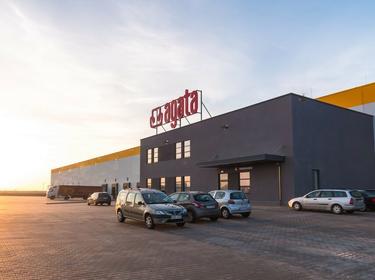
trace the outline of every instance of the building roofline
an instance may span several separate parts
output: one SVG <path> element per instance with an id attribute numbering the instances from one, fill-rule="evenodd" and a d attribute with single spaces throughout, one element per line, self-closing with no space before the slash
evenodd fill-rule
<path id="1" fill-rule="evenodd" d="M 313 101 L 329 106 L 334 107 L 338 109 L 349 111 L 353 113 L 360 114 L 368 116 L 373 117 L 372 115 L 365 113 L 353 110 L 349 108 L 341 107 L 341 106 L 316 99 L 304 96 L 304 95 L 293 93 L 288 93 L 282 95 L 253 104 L 231 111 L 227 112 L 196 122 L 177 128 L 164 132 L 158 133 L 160 134 L 152 135 L 147 137 L 141 138 L 141 141 L 147 139 L 148 139 L 162 135 L 166 133 L 174 131 L 178 129 L 185 129 L 185 128 L 200 124 L 204 122 L 230 114 L 251 108 L 262 104 L 265 103 L 288 97 L 289 96 L 295 96 L 295 97 L 307 99 Z"/>
<path id="2" fill-rule="evenodd" d="M 375 83 L 371 83 L 355 87 L 338 92 L 327 95 L 317 98 L 317 100 L 321 101 L 342 107 L 347 108 L 352 108 L 358 106 L 364 105 L 375 102 Z"/>
<path id="3" fill-rule="evenodd" d="M 118 160 L 124 158 L 133 156 L 140 155 L 140 146 L 137 146 L 132 148 L 112 153 L 79 162 L 56 168 L 52 169 L 51 172 L 53 174 L 73 169 L 78 168 L 86 167 L 106 162 L 114 160 Z"/>

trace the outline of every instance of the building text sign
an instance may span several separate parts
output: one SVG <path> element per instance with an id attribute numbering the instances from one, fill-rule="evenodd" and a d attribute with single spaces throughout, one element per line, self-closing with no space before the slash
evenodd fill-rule
<path id="1" fill-rule="evenodd" d="M 183 118 L 197 113 L 199 105 L 199 96 L 197 90 L 189 92 L 186 88 L 184 95 L 176 99 L 169 102 L 164 105 L 153 109 L 151 113 L 150 122 L 150 128 L 156 128 L 159 126 L 170 123 L 172 128 L 175 128 L 177 124 L 177 121 Z"/>

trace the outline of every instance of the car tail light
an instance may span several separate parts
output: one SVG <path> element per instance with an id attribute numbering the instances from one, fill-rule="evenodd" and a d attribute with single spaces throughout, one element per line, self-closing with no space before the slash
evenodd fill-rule
<path id="1" fill-rule="evenodd" d="M 354 204 L 354 202 L 353 198 L 351 198 L 349 204 L 352 205 Z"/>
<path id="2" fill-rule="evenodd" d="M 235 204 L 235 201 L 231 199 L 229 201 L 228 199 L 228 204 Z"/>
<path id="3" fill-rule="evenodd" d="M 373 198 L 372 197 L 371 202 L 375 203 L 375 198 Z"/>
<path id="4" fill-rule="evenodd" d="M 197 202 L 192 202 L 193 205 L 198 208 L 202 208 L 205 206 Z"/>

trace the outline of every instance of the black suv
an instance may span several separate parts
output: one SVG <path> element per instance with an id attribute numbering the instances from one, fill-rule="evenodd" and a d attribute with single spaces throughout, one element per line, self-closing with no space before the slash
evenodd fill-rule
<path id="1" fill-rule="evenodd" d="M 145 223 L 146 227 L 150 229 L 154 228 L 156 224 L 175 223 L 178 227 L 183 227 L 187 216 L 187 212 L 184 207 L 173 204 L 173 201 L 166 194 L 161 191 L 143 188 L 139 188 L 135 189 L 128 189 L 120 191 L 117 197 L 116 204 L 116 214 L 119 222 L 124 222 L 126 218 L 142 221 Z"/>
<path id="2" fill-rule="evenodd" d="M 87 204 L 90 205 L 99 205 L 107 204 L 109 207 L 111 204 L 111 196 L 106 192 L 95 192 L 89 196 L 87 200 Z"/>

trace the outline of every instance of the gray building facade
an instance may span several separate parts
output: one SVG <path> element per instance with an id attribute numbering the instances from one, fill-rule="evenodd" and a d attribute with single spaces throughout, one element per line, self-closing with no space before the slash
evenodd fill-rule
<path id="1" fill-rule="evenodd" d="M 141 139 L 140 170 L 141 186 L 165 190 L 168 193 L 183 190 L 241 189 L 248 193 L 250 200 L 285 204 L 290 198 L 301 195 L 311 190 L 326 187 L 365 188 L 375 187 L 375 174 L 374 125 L 373 116 L 327 104 L 319 101 L 294 94 L 288 94 L 282 96 L 150 137 Z"/>

